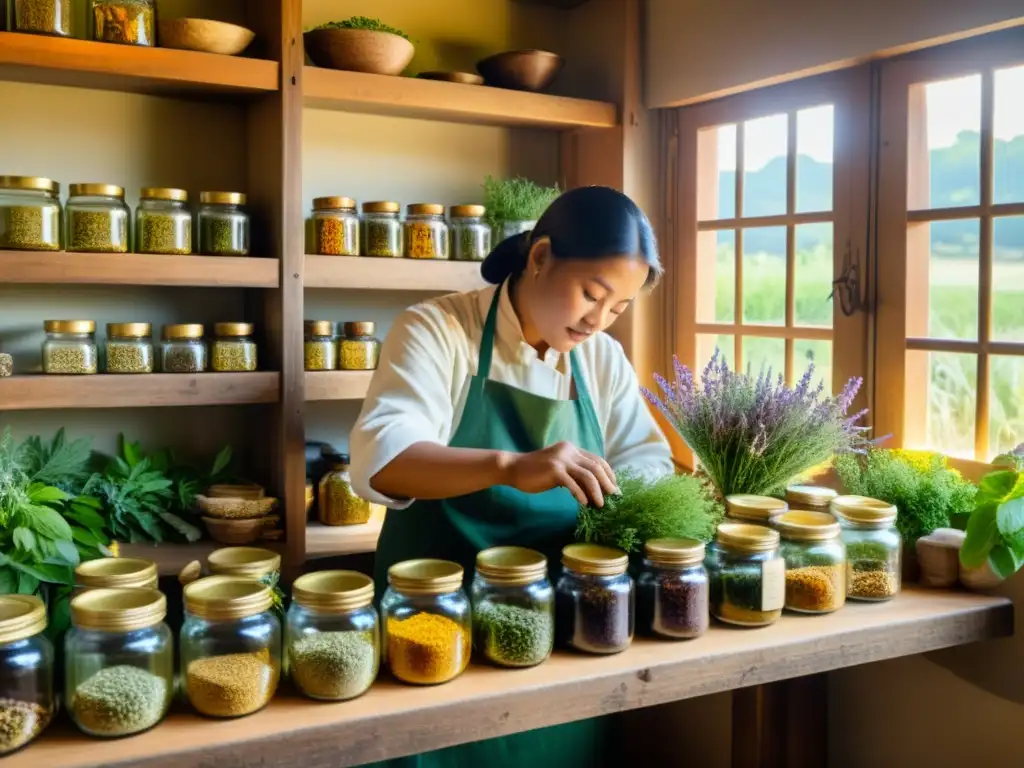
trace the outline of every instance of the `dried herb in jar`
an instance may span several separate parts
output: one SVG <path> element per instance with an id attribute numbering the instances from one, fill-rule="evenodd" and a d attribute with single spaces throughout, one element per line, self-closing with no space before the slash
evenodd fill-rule
<path id="1" fill-rule="evenodd" d="M 315 339 L 304 342 L 304 370 L 309 371 L 322 371 L 335 370 L 337 366 L 337 348 L 335 342 L 330 339 Z"/>
<path id="2" fill-rule="evenodd" d="M 510 666 L 531 666 L 543 662 L 551 652 L 554 638 L 554 625 L 550 610 L 546 607 L 528 607 L 484 601 L 476 606 L 473 616 L 473 625 L 476 649 L 495 664 Z"/>
<path id="3" fill-rule="evenodd" d="M 25 32 L 30 32 L 68 37 L 72 36 L 72 14 L 73 10 L 71 0 L 14 0 L 12 21 L 14 31 Z"/>
<path id="4" fill-rule="evenodd" d="M 588 652 L 603 653 L 623 650 L 629 645 L 632 635 L 630 593 L 610 589 L 594 584 L 587 584 L 581 588 L 576 597 L 560 591 L 556 595 L 556 627 L 564 645 Z"/>
<path id="5" fill-rule="evenodd" d="M 153 0 L 92 0 L 93 39 L 101 42 L 150 46 L 155 45 L 155 9 Z"/>
<path id="6" fill-rule="evenodd" d="M 33 206 L 9 206 L 0 208 L 0 248 L 6 249 L 55 251 L 60 249 L 60 211 L 54 206 L 43 207 Z"/>
<path id="7" fill-rule="evenodd" d="M 410 258 L 433 259 L 440 259 L 447 258 L 448 251 L 447 234 L 447 229 L 443 222 L 439 225 L 431 222 L 407 222 L 406 227 L 406 256 Z"/>
<path id="8" fill-rule="evenodd" d="M 108 342 L 106 350 L 106 373 L 135 374 L 152 373 L 154 369 L 152 346 L 131 342 Z"/>
<path id="9" fill-rule="evenodd" d="M 242 256 L 247 255 L 248 251 L 244 229 L 244 224 L 239 220 L 208 216 L 201 218 L 201 226 L 200 239 L 204 255 Z"/>
<path id="10" fill-rule="evenodd" d="M 72 251 L 118 253 L 128 252 L 127 215 L 118 211 L 91 211 L 75 209 L 68 209 L 68 249 Z"/>
<path id="11" fill-rule="evenodd" d="M 280 668 L 267 650 L 257 652 L 229 654 L 196 659 L 188 664 L 185 676 L 185 687 L 189 700 L 194 708 L 202 714 L 215 717 L 234 717 L 250 714 L 260 709 L 269 702 L 277 688 Z"/>
<path id="12" fill-rule="evenodd" d="M 732 566 L 716 578 L 712 577 L 709 582 L 710 592 L 710 602 L 713 613 L 724 621 L 742 624 L 759 624 L 768 623 L 781 613 L 781 609 L 768 611 L 762 610 L 764 581 L 762 569 L 759 564 L 750 567 L 740 568 Z"/>
<path id="13" fill-rule="evenodd" d="M 97 362 L 95 348 L 84 345 L 57 346 L 51 345 L 44 346 L 43 359 L 43 368 L 45 374 L 85 375 L 97 373 Z"/>
<path id="14" fill-rule="evenodd" d="M 847 543 L 847 593 L 848 597 L 870 600 L 881 600 L 893 597 L 899 592 L 900 580 L 898 558 L 891 548 L 879 542 L 869 541 Z"/>
<path id="15" fill-rule="evenodd" d="M 376 676 L 376 652 L 373 633 L 364 631 L 337 631 L 312 633 L 293 641 L 288 650 L 292 678 L 301 691 L 312 698 L 331 700 L 349 699 L 359 695 L 368 689 Z"/>
<path id="16" fill-rule="evenodd" d="M 168 702 L 168 681 L 144 669 L 126 665 L 104 668 L 86 680 L 76 688 L 70 706 L 76 720 L 82 728 L 93 734 L 108 736 L 118 736 L 136 733 L 156 725 L 164 716 Z"/>
<path id="17" fill-rule="evenodd" d="M 448 617 L 422 612 L 406 618 L 388 617 L 386 626 L 387 646 L 387 660 L 393 675 L 406 682 L 421 684 L 434 684 L 446 682 L 460 674 L 467 665 L 471 647 L 470 635 L 463 626 Z"/>
<path id="18" fill-rule="evenodd" d="M 0 353 L 0 378 L 5 378 L 13 375 L 13 358 L 10 354 L 4 353 Z"/>
<path id="19" fill-rule="evenodd" d="M 458 231 L 455 255 L 456 260 L 480 261 L 484 260 L 490 251 L 490 230 L 483 227 L 461 227 Z"/>
<path id="20" fill-rule="evenodd" d="M 36 703 L 7 698 L 0 698 L 0 754 L 11 752 L 26 744 L 36 737 L 48 724 L 53 714 L 51 710 Z"/>
<path id="21" fill-rule="evenodd" d="M 637 621 L 645 633 L 669 637 L 688 638 L 697 636 L 705 632 L 709 624 L 708 609 L 708 582 L 704 579 L 681 580 L 678 574 L 670 572 L 656 575 L 653 579 L 640 581 L 637 587 Z"/>
<path id="22" fill-rule="evenodd" d="M 839 608 L 845 603 L 846 591 L 845 579 L 846 573 L 846 564 L 834 564 L 830 565 L 810 565 L 786 570 L 786 586 L 785 607 L 791 610 L 817 613 L 831 611 Z"/>
<path id="23" fill-rule="evenodd" d="M 397 219 L 391 220 L 370 220 L 364 219 L 361 224 L 361 241 L 362 255 L 376 257 L 402 257 L 402 239 L 401 226 Z"/>
<path id="24" fill-rule="evenodd" d="M 202 373 L 205 369 L 205 353 L 200 349 L 192 348 L 199 345 L 176 345 L 164 351 L 162 370 L 166 373 Z"/>
<path id="25" fill-rule="evenodd" d="M 181 220 L 170 213 L 147 212 L 145 216 L 140 217 L 138 223 L 138 247 L 139 253 L 173 255 L 190 255 L 192 250 L 191 220 L 187 219 Z"/>
<path id="26" fill-rule="evenodd" d="M 212 346 L 212 369 L 217 372 L 250 372 L 257 370 L 257 345 L 251 341 L 229 340 L 216 340 Z"/>
<path id="27" fill-rule="evenodd" d="M 314 225 L 316 253 L 320 255 L 337 255 L 341 256 L 358 255 L 358 249 L 355 245 L 357 241 L 356 232 L 352 228 L 357 226 L 353 217 L 352 223 L 348 223 L 340 218 L 325 216 L 314 218 Z"/>

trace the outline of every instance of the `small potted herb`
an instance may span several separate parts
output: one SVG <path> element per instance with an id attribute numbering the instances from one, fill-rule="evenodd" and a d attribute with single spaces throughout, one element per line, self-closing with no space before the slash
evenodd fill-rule
<path id="1" fill-rule="evenodd" d="M 1020 444 L 1011 453 L 1000 455 L 993 462 L 998 468 L 982 477 L 974 502 L 974 509 L 965 523 L 966 536 L 960 552 L 960 581 L 971 589 L 984 589 L 992 587 L 1009 577 L 1024 565 L 1024 444 Z"/>
<path id="2" fill-rule="evenodd" d="M 547 208 L 561 193 L 557 185 L 550 187 L 541 186 L 526 178 L 498 179 L 487 176 L 483 186 L 487 222 L 492 226 L 493 242 L 496 244 L 509 237 L 533 229 L 537 221 Z"/>
<path id="3" fill-rule="evenodd" d="M 415 50 L 407 34 L 376 19 L 363 16 L 354 16 L 344 20 L 324 23 L 304 33 L 305 48 L 314 64 L 325 68 L 395 76 L 400 75 L 412 60 Z"/>

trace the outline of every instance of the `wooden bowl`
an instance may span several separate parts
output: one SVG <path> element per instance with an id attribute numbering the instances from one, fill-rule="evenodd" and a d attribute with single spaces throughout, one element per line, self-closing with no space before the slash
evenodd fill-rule
<path id="1" fill-rule="evenodd" d="M 238 520 L 219 519 L 204 516 L 202 519 L 212 539 L 217 542 L 232 545 L 247 544 L 259 540 L 264 530 L 278 519 L 275 515 L 252 519 Z"/>
<path id="2" fill-rule="evenodd" d="M 379 31 L 356 29 L 318 29 L 304 33 L 305 50 L 315 65 L 325 68 L 385 75 L 397 76 L 408 66 L 413 57 L 415 49 L 412 43 L 399 35 Z"/>
<path id="3" fill-rule="evenodd" d="M 278 502 L 276 498 L 269 497 L 257 499 L 235 498 L 212 498 L 202 495 L 196 495 L 197 506 L 206 517 L 229 520 L 243 520 L 264 517 L 275 510 Z"/>
<path id="4" fill-rule="evenodd" d="M 210 498 L 221 498 L 244 499 L 254 500 L 265 498 L 265 492 L 264 488 L 256 484 L 252 483 L 250 484 L 215 484 L 210 486 L 206 491 L 205 495 Z"/>
<path id="5" fill-rule="evenodd" d="M 478 62 L 477 69 L 485 79 L 487 85 L 510 89 L 537 92 L 547 90 L 562 69 L 564 61 L 560 55 L 550 52 L 530 49 L 510 51 L 494 55 Z"/>
<path id="6" fill-rule="evenodd" d="M 160 47 L 198 51 L 231 56 L 240 54 L 248 47 L 255 37 L 254 32 L 244 27 L 214 20 L 191 18 L 175 19 L 158 19 L 158 41 Z"/>
<path id="7" fill-rule="evenodd" d="M 428 71 L 420 72 L 416 77 L 423 79 L 436 80 L 471 85 L 481 85 L 485 82 L 483 77 L 474 73 L 454 71 L 450 72 L 442 71 Z"/>

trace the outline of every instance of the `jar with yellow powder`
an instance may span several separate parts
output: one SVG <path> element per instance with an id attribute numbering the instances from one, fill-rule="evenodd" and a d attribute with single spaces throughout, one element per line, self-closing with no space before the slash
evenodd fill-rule
<path id="1" fill-rule="evenodd" d="M 359 220 L 356 210 L 355 200 L 347 197 L 322 197 L 313 199 L 313 212 L 312 217 L 314 232 L 314 243 L 315 253 L 320 255 L 359 256 Z"/>
<path id="2" fill-rule="evenodd" d="M 409 258 L 422 259 L 440 259 L 445 260 L 449 258 L 449 227 L 444 218 L 444 206 L 438 204 L 421 203 L 408 205 L 404 229 L 405 256 Z"/>
<path id="3" fill-rule="evenodd" d="M 374 322 L 364 321 L 362 322 L 345 322 L 343 328 L 344 334 L 339 341 L 340 363 L 338 367 L 342 370 L 374 370 L 378 367 L 381 345 L 380 341 L 374 336 L 376 326 Z"/>
<path id="4" fill-rule="evenodd" d="M 323 525 L 336 526 L 366 524 L 370 518 L 372 510 L 369 502 L 357 496 L 353 490 L 349 473 L 349 455 L 326 450 L 322 455 L 329 468 L 319 483 L 318 518 Z"/>

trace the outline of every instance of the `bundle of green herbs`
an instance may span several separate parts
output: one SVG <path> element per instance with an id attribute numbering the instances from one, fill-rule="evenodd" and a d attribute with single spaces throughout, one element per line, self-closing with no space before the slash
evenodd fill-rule
<path id="1" fill-rule="evenodd" d="M 894 505 L 898 511 L 896 525 L 904 541 L 911 544 L 939 528 L 962 525 L 974 507 L 974 500 L 977 489 L 954 469 L 949 467 L 944 457 L 933 453 L 901 450 L 872 449 L 863 455 L 844 454 L 836 457 L 834 465 L 837 474 L 847 492 L 881 500 Z"/>
<path id="2" fill-rule="evenodd" d="M 380 19 L 363 16 L 354 16 L 341 21 L 332 21 L 321 24 L 313 28 L 314 30 L 327 29 L 354 29 L 387 33 L 396 35 L 410 41 L 409 35 L 400 30 L 384 23 Z"/>
<path id="3" fill-rule="evenodd" d="M 967 568 L 980 568 L 987 561 L 993 572 L 1004 580 L 1024 566 L 1024 442 L 1009 453 L 998 456 L 993 462 L 998 468 L 987 474 L 981 479 L 974 501 L 974 508 L 968 518 L 965 526 L 954 526 L 966 529 L 966 537 L 960 551 L 960 561 Z"/>
<path id="4" fill-rule="evenodd" d="M 496 179 L 487 175 L 483 185 L 486 219 L 492 228 L 499 229 L 507 222 L 536 221 L 561 193 L 559 186 L 545 187 L 521 176 L 511 179 Z"/>
<path id="5" fill-rule="evenodd" d="M 578 540 L 616 547 L 631 553 L 641 552 L 645 541 L 656 538 L 692 538 L 709 542 L 724 512 L 707 483 L 691 475 L 677 474 L 664 476 L 652 482 L 629 470 L 616 473 L 620 494 L 606 497 L 604 507 L 580 506 L 575 535 Z"/>
<path id="6" fill-rule="evenodd" d="M 847 415 L 862 382 L 859 378 L 851 379 L 837 397 L 824 396 L 824 383 L 812 388 L 814 365 L 810 366 L 795 388 L 786 387 L 782 374 L 774 378 L 770 367 L 757 374 L 733 372 L 717 348 L 698 381 L 691 370 L 674 358 L 675 381 L 654 375 L 664 396 L 643 389 L 646 398 L 661 411 L 697 456 L 703 472 L 709 477 L 722 498 L 734 494 L 782 495 L 788 482 L 810 468 L 831 460 L 834 454 L 866 450 L 865 428 L 856 424 L 867 411 Z"/>

